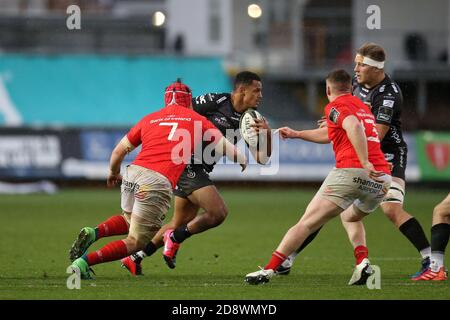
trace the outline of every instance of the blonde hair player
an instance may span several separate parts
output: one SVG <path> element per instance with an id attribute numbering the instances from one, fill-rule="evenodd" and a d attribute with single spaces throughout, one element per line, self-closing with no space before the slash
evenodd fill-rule
<path id="1" fill-rule="evenodd" d="M 420 269 L 416 274 L 412 275 L 412 279 L 419 277 L 430 266 L 430 244 L 418 220 L 404 210 L 403 205 L 405 194 L 405 173 L 407 162 L 407 146 L 402 134 L 401 121 L 403 98 L 402 93 L 398 85 L 384 71 L 386 56 L 384 49 L 375 43 L 365 43 L 356 51 L 353 84 L 353 95 L 368 105 L 375 117 L 376 126 L 381 142 L 381 148 L 387 161 L 392 164 L 392 183 L 387 195 L 381 204 L 382 211 L 413 245 L 419 252 L 422 258 Z M 364 225 L 360 222 L 347 223 L 342 221 L 352 244 L 357 263 L 367 255 Z M 281 267 L 278 271 L 281 274 L 288 274 L 295 258 L 314 238 L 318 231 L 308 238 L 303 247 L 297 249 Z"/>

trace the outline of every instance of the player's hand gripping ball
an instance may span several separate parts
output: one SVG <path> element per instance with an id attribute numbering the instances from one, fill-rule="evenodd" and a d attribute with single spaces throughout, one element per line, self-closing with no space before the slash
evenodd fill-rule
<path id="1" fill-rule="evenodd" d="M 240 132 L 242 137 L 248 146 L 256 148 L 259 142 L 259 136 L 255 129 L 251 126 L 255 123 L 255 119 L 263 120 L 264 118 L 257 110 L 250 108 L 241 115 L 240 122 Z"/>

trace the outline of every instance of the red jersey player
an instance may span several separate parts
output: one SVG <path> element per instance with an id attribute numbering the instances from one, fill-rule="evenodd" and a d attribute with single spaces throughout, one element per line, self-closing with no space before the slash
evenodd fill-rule
<path id="1" fill-rule="evenodd" d="M 368 214 L 374 211 L 379 205 L 390 186 L 391 180 L 389 165 L 384 159 L 377 133 L 374 118 L 369 109 L 358 99 L 351 95 L 351 76 L 343 70 L 336 70 L 328 75 L 326 82 L 327 96 L 330 102 L 325 108 L 325 113 L 328 126 L 312 130 L 296 131 L 286 127 L 279 129 L 282 138 L 298 138 L 318 143 L 332 143 L 336 159 L 336 166 L 329 174 L 316 194 L 307 207 L 299 222 L 288 230 L 269 262 L 262 270 L 247 274 L 245 280 L 252 285 L 267 282 L 274 275 L 275 271 L 292 252 L 302 245 L 308 236 L 323 226 L 326 222 L 342 213 L 346 209 L 344 220 L 349 221 L 358 221 Z M 350 282 L 366 281 L 360 279 L 361 271 L 356 269 Z M 364 256 L 365 263 L 361 264 L 369 276 L 371 274 L 369 260 Z"/>
<path id="2" fill-rule="evenodd" d="M 166 88 L 165 95 L 165 107 L 159 111 L 148 115 L 138 122 L 118 144 L 113 151 L 110 160 L 110 171 L 107 181 L 107 186 L 112 187 L 121 181 L 121 204 L 123 215 L 114 216 L 94 228 L 84 227 L 71 248 L 69 256 L 72 262 L 72 270 L 79 271 L 83 279 L 90 278 L 90 266 L 97 264 L 120 259 L 140 250 L 149 242 L 161 227 L 166 214 L 170 206 L 172 191 L 185 167 L 190 160 L 195 147 L 200 146 L 204 135 L 214 142 L 216 152 L 225 153 L 232 160 L 236 159 L 241 165 L 244 170 L 247 162 L 246 157 L 238 152 L 235 146 L 228 141 L 213 124 L 204 117 L 192 110 L 192 97 L 191 90 L 179 80 Z M 98 239 L 107 236 L 128 234 L 127 238 L 112 242 L 97 251 L 86 254 L 88 247 Z M 126 154 L 141 144 L 141 150 L 130 166 L 127 167 L 123 177 L 120 173 L 121 164 Z"/>

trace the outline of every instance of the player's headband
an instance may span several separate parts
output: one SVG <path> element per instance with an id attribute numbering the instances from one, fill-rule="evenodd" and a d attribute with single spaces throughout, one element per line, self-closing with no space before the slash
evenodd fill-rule
<path id="1" fill-rule="evenodd" d="M 379 69 L 383 69 L 384 67 L 384 61 L 377 61 L 365 56 L 362 56 L 361 54 L 362 59 L 362 63 L 367 65 L 375 67 Z"/>

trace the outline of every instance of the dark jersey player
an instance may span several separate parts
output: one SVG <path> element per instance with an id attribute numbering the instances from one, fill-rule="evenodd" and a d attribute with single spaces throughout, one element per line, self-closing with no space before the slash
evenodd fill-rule
<path id="1" fill-rule="evenodd" d="M 377 128 L 382 137 L 381 147 L 386 159 L 393 165 L 392 172 L 393 176 L 405 180 L 405 174 L 407 158 L 407 146 L 403 138 L 401 126 L 401 117 L 403 101 L 402 92 L 396 83 L 392 81 L 386 73 L 384 79 L 374 87 L 369 89 L 363 84 L 358 83 L 358 76 L 355 76 L 353 83 L 353 95 L 357 97 L 366 104 L 368 105 L 375 117 Z M 397 202 L 402 203 L 404 195 L 403 194 L 397 198 Z M 389 202 L 386 198 L 384 202 Z"/>
<path id="2" fill-rule="evenodd" d="M 165 95 L 165 107 L 144 117 L 134 126 L 130 130 L 116 146 L 111 154 L 110 163 L 110 171 L 107 181 L 108 187 L 113 187 L 121 181 L 121 205 L 123 212 L 123 216 L 114 216 L 94 228 L 86 227 L 81 230 L 70 251 L 69 256 L 72 262 L 71 268 L 75 272 L 80 272 L 81 277 L 85 279 L 90 278 L 90 266 L 123 258 L 144 248 L 147 242 L 155 235 L 162 225 L 164 217 L 170 206 L 172 190 L 185 168 L 186 162 L 196 146 L 200 145 L 204 137 L 209 133 L 215 137 L 214 145 L 219 153 L 225 151 L 227 156 L 233 159 L 241 159 L 239 163 L 245 167 L 247 161 L 245 156 L 239 153 L 234 145 L 228 142 L 212 123 L 202 116 L 192 110 L 191 90 L 179 80 L 166 88 Z M 94 242 L 103 237 L 126 234 L 126 239 L 114 241 L 96 251 L 87 254 L 87 250 Z M 132 163 L 127 167 L 122 178 L 121 169 L 121 164 L 126 155 L 140 144 L 142 148 Z M 193 138 L 180 140 L 175 137 L 184 133 Z M 182 143 L 184 152 L 173 152 Z M 200 135 L 195 135 L 196 129 L 200 129 Z"/>
<path id="3" fill-rule="evenodd" d="M 392 183 L 388 193 L 380 206 L 385 214 L 408 239 L 420 253 L 422 257 L 421 269 L 413 277 L 417 277 L 429 268 L 431 249 L 422 227 L 416 219 L 403 209 L 403 205 L 405 193 L 405 174 L 407 159 L 407 146 L 403 138 L 401 126 L 401 118 L 403 98 L 400 88 L 384 71 L 385 51 L 381 46 L 373 43 L 366 43 L 358 49 L 355 59 L 355 76 L 353 82 L 353 94 L 368 105 L 375 117 L 376 126 L 381 142 L 381 147 L 386 159 L 392 166 Z M 343 221 L 343 224 L 354 247 L 356 256 L 366 255 L 365 249 L 365 231 L 362 222 L 356 222 L 348 223 Z M 288 273 L 294 258 L 317 234 L 317 232 L 309 237 L 302 248 L 288 258 L 278 271 Z"/>
<path id="4" fill-rule="evenodd" d="M 128 269 L 132 274 L 142 274 L 140 263 L 144 257 L 151 255 L 159 248 L 164 246 L 163 256 L 168 266 L 174 269 L 176 254 L 180 245 L 184 240 L 194 234 L 200 233 L 221 224 L 225 219 L 228 213 L 226 205 L 208 174 L 214 169 L 214 163 L 210 164 L 201 161 L 193 154 L 192 164 L 188 165 L 179 180 L 177 187 L 174 191 L 175 197 L 174 214 L 171 221 L 163 227 L 147 246 L 144 250 L 122 260 L 122 265 Z M 262 85 L 260 77 L 255 73 L 244 71 L 236 75 L 232 93 L 211 93 L 199 96 L 193 99 L 193 106 L 195 111 L 204 116 L 210 121 L 221 131 L 223 135 L 228 137 L 228 132 L 238 131 L 241 114 L 250 108 L 257 108 L 262 98 Z M 258 163 L 263 164 L 268 162 L 271 152 L 271 140 L 270 129 L 266 121 L 256 121 L 256 130 L 266 130 L 266 145 L 262 146 L 258 151 L 250 149 Z M 234 136 L 231 142 L 236 143 L 238 139 Z M 205 212 L 198 214 L 200 209 Z"/>

